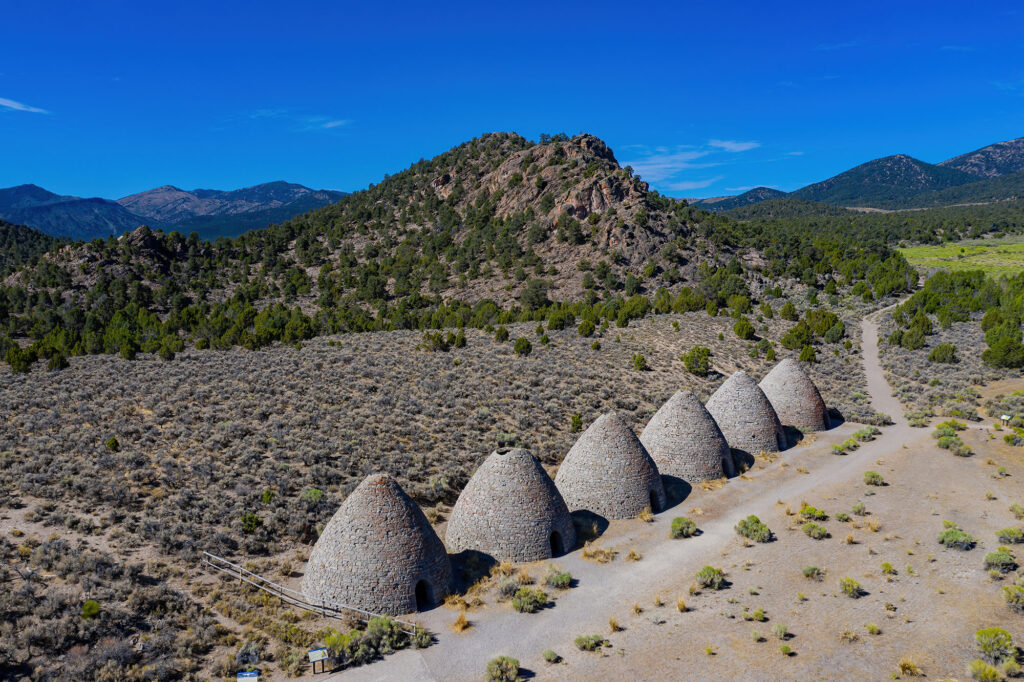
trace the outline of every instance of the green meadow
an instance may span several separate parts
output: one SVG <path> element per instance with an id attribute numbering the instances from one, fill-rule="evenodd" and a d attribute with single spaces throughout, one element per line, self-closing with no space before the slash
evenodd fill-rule
<path id="1" fill-rule="evenodd" d="M 991 276 L 998 277 L 1005 275 L 1012 276 L 1024 271 L 1024 235 L 997 239 L 978 239 L 961 241 L 937 246 L 918 246 L 899 249 L 909 263 L 920 270 L 943 268 L 951 271 L 964 270 L 982 270 Z"/>

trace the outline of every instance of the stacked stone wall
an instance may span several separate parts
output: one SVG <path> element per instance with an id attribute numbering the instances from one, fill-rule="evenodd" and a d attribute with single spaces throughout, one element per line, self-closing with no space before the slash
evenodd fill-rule
<path id="1" fill-rule="evenodd" d="M 689 391 L 678 391 L 651 418 L 641 435 L 640 440 L 656 463 L 662 475 L 673 476 L 693 484 L 736 474 L 729 445 L 719 426 L 697 396 Z"/>
<path id="2" fill-rule="evenodd" d="M 817 431 L 829 429 L 830 423 L 828 410 L 819 390 L 797 361 L 787 358 L 778 363 L 764 378 L 759 385 L 774 408 L 782 424 L 796 427 L 804 431 Z"/>
<path id="3" fill-rule="evenodd" d="M 665 508 L 665 494 L 658 467 L 629 426 L 617 414 L 609 413 L 599 417 L 580 437 L 567 454 L 556 475 L 555 484 L 570 511 L 586 510 L 611 519 L 634 518 L 649 506 L 655 513 Z"/>
<path id="4" fill-rule="evenodd" d="M 527 450 L 517 448 L 507 451 L 497 451 L 488 457 L 466 485 L 449 516 L 445 541 L 450 552 L 456 553 L 468 550 L 479 551 L 499 561 L 535 561 L 570 551 L 575 545 L 575 531 L 569 511 L 554 484 L 541 465 Z M 552 547 L 552 533 L 557 533 L 557 547 Z"/>
<path id="5" fill-rule="evenodd" d="M 777 452 L 786 448 L 786 439 L 779 419 L 765 394 L 745 372 L 739 371 L 726 380 L 706 403 L 706 408 L 717 423 L 731 448 L 753 456 L 763 452 Z"/>
<path id="6" fill-rule="evenodd" d="M 396 615 L 418 611 L 416 589 L 420 581 L 426 581 L 428 602 L 436 603 L 449 593 L 452 578 L 449 560 L 443 544 L 418 506 L 389 475 L 375 474 L 367 477 L 346 499 L 325 527 L 310 556 L 302 583 L 302 591 L 311 602 L 324 602 L 356 607 L 376 613 Z"/>

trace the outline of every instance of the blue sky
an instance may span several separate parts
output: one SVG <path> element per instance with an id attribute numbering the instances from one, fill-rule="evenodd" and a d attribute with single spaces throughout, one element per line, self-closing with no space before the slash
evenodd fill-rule
<path id="1" fill-rule="evenodd" d="M 498 3 L 190 2 L 0 2 L 0 187 L 33 182 L 59 193 L 114 198 L 161 185 L 230 189 L 283 178 L 314 187 L 355 190 L 487 131 L 514 131 L 534 140 L 541 132 L 591 132 L 608 142 L 622 165 L 629 163 L 653 186 L 668 195 L 692 197 L 735 193 L 760 184 L 792 190 L 878 156 L 903 152 L 931 162 L 1024 134 L 1024 3 L 1014 2 L 703 3 Z"/>

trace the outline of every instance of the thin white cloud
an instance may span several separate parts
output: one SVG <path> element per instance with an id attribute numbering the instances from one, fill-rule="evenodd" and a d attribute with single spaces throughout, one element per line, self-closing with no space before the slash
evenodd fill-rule
<path id="1" fill-rule="evenodd" d="M 685 170 L 706 168 L 717 164 L 693 163 L 697 160 L 708 155 L 710 151 L 677 151 L 673 152 L 649 154 L 639 159 L 627 162 L 643 179 L 654 182 L 658 182 L 667 179 L 679 172 Z"/>
<path id="2" fill-rule="evenodd" d="M 753 141 L 743 141 L 725 140 L 713 139 L 708 142 L 709 146 L 731 152 L 740 152 L 747 151 L 759 147 L 760 143 Z"/>
<path id="3" fill-rule="evenodd" d="M 792 152 L 787 152 L 787 156 L 800 156 L 804 155 L 805 152 L 801 151 L 790 151 Z"/>
<path id="4" fill-rule="evenodd" d="M 992 85 L 999 90 L 1009 92 L 1016 92 L 1024 90 L 1024 79 L 1015 82 L 997 81 L 992 82 Z"/>
<path id="5" fill-rule="evenodd" d="M 229 117 L 227 121 L 280 122 L 290 126 L 292 132 L 300 132 L 326 130 L 330 130 L 347 126 L 352 123 L 351 119 L 343 119 L 325 115 L 312 115 L 287 108 L 262 108 L 248 111 Z"/>
<path id="6" fill-rule="evenodd" d="M 723 179 L 724 176 L 715 176 L 715 177 L 703 180 L 689 181 L 681 181 L 668 184 L 667 189 L 675 191 L 682 191 L 706 188 L 715 183 Z"/>
<path id="7" fill-rule="evenodd" d="M 724 176 L 695 179 L 684 177 L 686 171 L 707 169 L 735 163 L 735 154 L 749 151 L 760 147 L 761 143 L 754 141 L 711 139 L 701 145 L 684 145 L 666 146 L 630 145 L 631 158 L 622 163 L 631 166 L 638 175 L 645 180 L 656 184 L 670 191 L 681 191 L 705 188 L 723 179 Z"/>
<path id="8" fill-rule="evenodd" d="M 0 98 L 0 107 L 8 108 L 13 110 L 31 113 L 48 114 L 51 113 L 44 109 L 27 105 L 14 100 L 4 98 Z"/>
<path id="9" fill-rule="evenodd" d="M 976 50 L 976 48 L 972 46 L 956 45 L 943 45 L 940 49 L 944 51 L 965 52 L 972 52 Z"/>

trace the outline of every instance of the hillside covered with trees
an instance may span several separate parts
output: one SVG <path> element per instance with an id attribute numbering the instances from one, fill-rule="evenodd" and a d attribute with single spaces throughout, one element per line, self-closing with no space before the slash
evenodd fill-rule
<path id="1" fill-rule="evenodd" d="M 538 144 L 513 134 L 484 135 L 332 204 L 272 227 L 213 242 L 141 228 L 122 237 L 75 244 L 7 275 L 0 290 L 0 350 L 23 369 L 36 357 L 50 358 L 50 367 L 59 368 L 68 356 L 76 354 L 158 352 L 168 360 L 188 342 L 199 348 L 260 347 L 273 342 L 298 343 L 317 334 L 395 329 L 486 328 L 519 320 L 546 320 L 555 326 L 607 320 L 623 326 L 646 313 L 749 306 L 768 292 L 796 286 L 835 291 L 842 285 L 869 300 L 910 289 L 917 274 L 880 239 L 856 242 L 797 224 L 741 223 L 661 196 L 617 162 L 611 150 L 595 136 L 543 136 Z"/>

